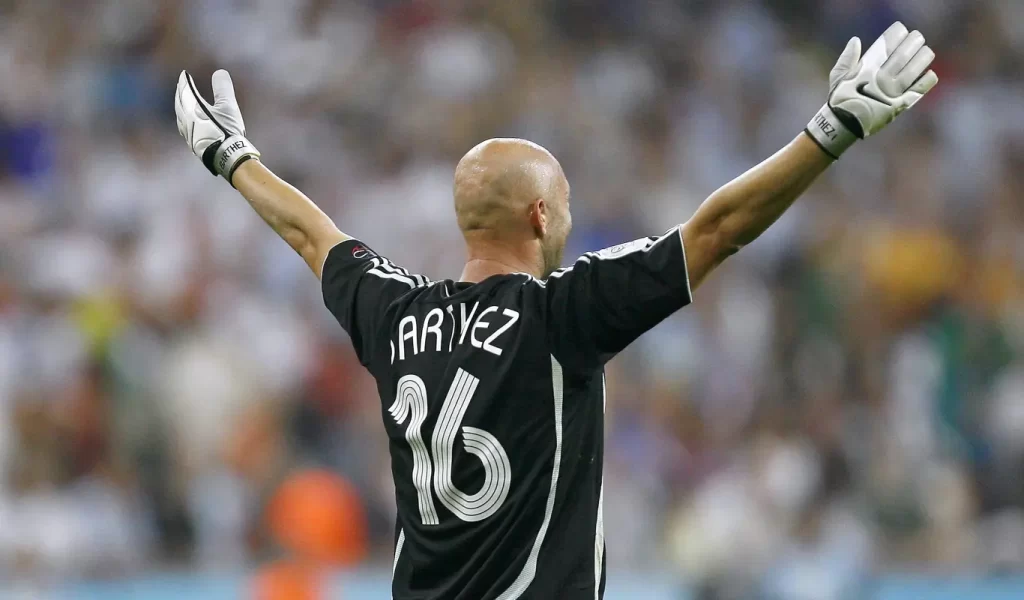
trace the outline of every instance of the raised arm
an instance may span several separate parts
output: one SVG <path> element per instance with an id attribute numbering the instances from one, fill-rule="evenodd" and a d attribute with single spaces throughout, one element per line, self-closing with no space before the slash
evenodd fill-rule
<path id="1" fill-rule="evenodd" d="M 232 176 L 232 183 L 264 221 L 300 255 L 315 274 L 319 277 L 328 252 L 335 245 L 350 238 L 336 227 L 332 220 L 301 192 L 277 176 L 258 160 L 250 160 L 239 166 Z"/>
<path id="2" fill-rule="evenodd" d="M 795 140 L 771 157 L 713 193 L 681 228 L 691 289 L 696 288 L 710 272 L 728 257 L 755 239 L 780 217 L 784 212 L 834 160 L 802 132 Z"/>
<path id="3" fill-rule="evenodd" d="M 710 271 L 766 230 L 819 175 L 855 141 L 879 131 L 901 113 L 912 106 L 937 83 L 938 78 L 929 67 L 935 56 L 918 31 L 910 32 L 897 21 L 861 56 L 861 42 L 856 37 L 851 40 L 831 72 L 829 99 L 797 139 L 771 157 L 713 193 L 681 228 L 691 289 L 697 287 Z"/>
<path id="4" fill-rule="evenodd" d="M 214 105 L 209 104 L 199 93 L 190 75 L 183 71 L 179 78 L 175 98 L 175 107 L 179 131 L 195 154 L 214 175 L 222 175 L 243 195 L 260 217 L 298 253 L 319 278 L 327 255 L 332 246 L 350 238 L 337 228 L 328 216 L 300 191 L 278 177 L 259 161 L 260 154 L 245 136 L 245 129 L 230 77 L 226 71 L 220 70 L 213 74 Z"/>

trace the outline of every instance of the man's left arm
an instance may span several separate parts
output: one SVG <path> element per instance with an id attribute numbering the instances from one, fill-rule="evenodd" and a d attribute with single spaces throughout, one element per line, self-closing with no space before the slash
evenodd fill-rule
<path id="1" fill-rule="evenodd" d="M 303 193 L 276 175 L 260 161 L 250 160 L 239 166 L 232 175 L 231 182 L 266 223 L 300 255 L 315 274 L 320 278 L 329 251 L 336 245 L 351 238 L 337 228 L 333 221 Z"/>
<path id="2" fill-rule="evenodd" d="M 802 132 L 795 140 L 771 157 L 713 193 L 681 228 L 691 289 L 696 288 L 710 272 L 727 258 L 755 239 L 782 215 L 789 207 L 834 161 Z"/>
<path id="3" fill-rule="evenodd" d="M 855 141 L 879 131 L 904 111 L 912 106 L 937 83 L 938 78 L 929 67 L 935 56 L 919 32 L 910 32 L 897 21 L 861 56 L 860 39 L 852 38 L 830 74 L 830 90 L 827 102 L 798 137 L 776 154 L 713 193 L 681 228 L 691 289 L 696 288 L 715 267 L 761 234 Z"/>

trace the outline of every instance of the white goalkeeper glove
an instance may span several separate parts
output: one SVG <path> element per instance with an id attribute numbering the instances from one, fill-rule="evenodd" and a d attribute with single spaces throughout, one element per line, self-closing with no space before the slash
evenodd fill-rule
<path id="1" fill-rule="evenodd" d="M 806 131 L 831 157 L 837 158 L 858 139 L 877 133 L 901 113 L 915 104 L 938 82 L 938 76 L 929 69 L 935 54 L 925 43 L 923 35 L 917 31 L 909 32 L 902 23 L 896 22 L 861 56 L 861 41 L 856 37 L 851 39 L 829 75 L 830 91 L 827 101 L 807 126 Z"/>
<path id="2" fill-rule="evenodd" d="M 246 139 L 244 125 L 230 76 L 226 70 L 218 70 L 213 74 L 212 81 L 214 104 L 209 104 L 200 94 L 191 76 L 185 70 L 180 74 L 175 95 L 175 109 L 179 133 L 184 137 L 193 152 L 214 175 L 221 175 L 230 182 L 235 169 L 245 161 L 260 158 L 260 152 Z"/>

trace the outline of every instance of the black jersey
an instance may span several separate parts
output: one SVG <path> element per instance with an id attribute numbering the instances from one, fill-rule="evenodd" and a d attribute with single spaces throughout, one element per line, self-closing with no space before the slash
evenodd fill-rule
<path id="1" fill-rule="evenodd" d="M 404 270 L 356 240 L 347 240 L 330 250 L 321 276 L 325 303 L 350 336 L 359 359 L 376 379 L 389 446 L 398 507 L 393 574 L 394 600 L 592 599 L 602 597 L 604 586 L 603 483 L 604 363 L 639 336 L 691 300 L 680 228 L 674 228 L 661 237 L 644 238 L 583 256 L 571 267 L 557 271 L 544 281 L 525 274 L 496 275 L 476 284 L 448 281 L 433 282 Z"/>

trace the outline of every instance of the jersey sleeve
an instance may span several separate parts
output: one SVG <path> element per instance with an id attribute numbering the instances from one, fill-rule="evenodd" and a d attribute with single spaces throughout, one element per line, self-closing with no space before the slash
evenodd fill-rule
<path id="1" fill-rule="evenodd" d="M 583 255 L 573 266 L 553 272 L 544 284 L 547 305 L 549 342 L 559 362 L 585 367 L 598 366 L 606 362 L 641 335 L 678 310 L 691 302 L 691 294 L 680 227 L 676 227 L 659 237 L 644 238 Z"/>
<path id="2" fill-rule="evenodd" d="M 322 270 L 321 283 L 325 305 L 349 335 L 361 363 L 367 365 L 375 349 L 374 344 L 379 337 L 387 345 L 387 335 L 379 331 L 387 306 L 415 288 L 426 286 L 429 282 L 424 276 L 412 274 L 376 253 L 358 240 L 350 239 L 336 245 L 329 251 Z"/>

